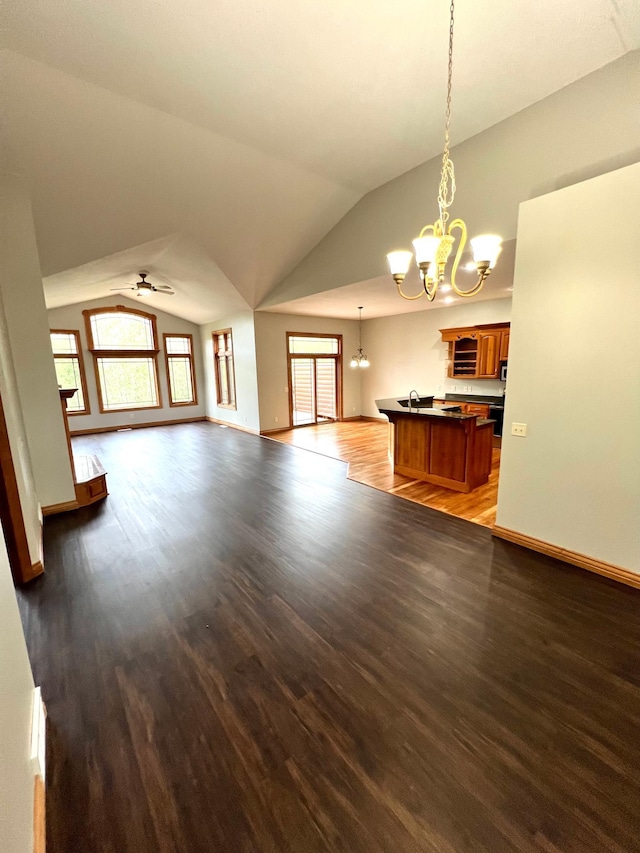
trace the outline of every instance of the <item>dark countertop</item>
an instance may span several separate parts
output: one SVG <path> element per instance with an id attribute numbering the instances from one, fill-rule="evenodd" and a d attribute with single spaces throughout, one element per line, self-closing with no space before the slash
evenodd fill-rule
<path id="1" fill-rule="evenodd" d="M 504 408 L 505 396 L 500 396 L 478 395 L 467 393 L 468 394 L 446 393 L 443 398 L 442 396 L 434 395 L 439 399 L 445 399 L 445 401 L 456 402 L 465 402 L 482 404 L 486 404 L 499 407 Z"/>
<path id="2" fill-rule="evenodd" d="M 475 419 L 478 427 L 487 424 L 494 423 L 492 419 L 480 418 L 476 415 L 447 411 L 446 406 L 439 406 L 431 408 L 409 408 L 401 405 L 397 400 L 406 398 L 395 398 L 381 399 L 375 401 L 377 407 L 380 412 L 386 414 L 390 412 L 419 417 L 432 417 L 459 420 L 466 420 Z"/>

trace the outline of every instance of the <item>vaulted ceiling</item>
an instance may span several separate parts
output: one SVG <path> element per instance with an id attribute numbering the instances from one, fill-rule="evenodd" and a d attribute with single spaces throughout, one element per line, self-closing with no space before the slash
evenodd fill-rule
<path id="1" fill-rule="evenodd" d="M 302 3 L 297 0 L 118 0 L 92 4 L 82 0 L 8 0 L 2 41 L 8 135 L 15 162 L 25 172 L 31 191 L 42 267 L 51 299 L 81 301 L 119 274 L 125 280 L 142 267 L 176 279 L 175 259 L 189 245 L 197 257 L 174 283 L 184 294 L 182 312 L 202 323 L 241 303 L 254 307 L 366 192 L 439 153 L 442 135 L 448 4 L 445 0 L 397 0 L 394 4 L 355 0 Z M 461 142 L 640 45 L 640 22 L 636 0 L 473 0 L 459 0 L 457 11 L 453 141 Z M 165 240 L 175 248 L 141 264 L 146 245 Z"/>

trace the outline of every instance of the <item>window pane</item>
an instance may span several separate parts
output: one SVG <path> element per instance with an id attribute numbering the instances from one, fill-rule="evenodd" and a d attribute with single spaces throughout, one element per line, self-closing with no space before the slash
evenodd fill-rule
<path id="1" fill-rule="evenodd" d="M 230 405 L 229 393 L 229 389 L 226 358 L 222 357 L 219 360 L 220 394 L 220 403 L 227 405 Z"/>
<path id="2" fill-rule="evenodd" d="M 233 357 L 230 355 L 228 355 L 226 360 L 227 364 L 227 370 L 229 390 L 229 403 L 234 406 L 236 402 L 235 393 L 234 375 L 233 364 Z"/>
<path id="3" fill-rule="evenodd" d="M 139 315 L 117 312 L 96 314 L 91 316 L 91 325 L 95 349 L 107 349 L 150 350 L 155 348 L 152 321 Z"/>
<path id="4" fill-rule="evenodd" d="M 305 353 L 332 354 L 338 354 L 338 339 L 335 337 L 321 337 L 291 336 L 289 339 L 289 352 L 293 354 Z"/>
<path id="5" fill-rule="evenodd" d="M 193 402 L 193 390 L 191 368 L 191 362 L 189 357 L 177 357 L 173 356 L 168 359 L 171 401 L 174 403 L 180 403 Z"/>
<path id="6" fill-rule="evenodd" d="M 77 388 L 77 392 L 72 398 L 67 400 L 67 412 L 73 412 L 84 411 L 85 407 L 83 395 L 79 361 L 77 357 L 57 357 L 54 359 L 58 385 L 61 389 Z"/>
<path id="7" fill-rule="evenodd" d="M 168 336 L 165 338 L 166 344 L 166 350 L 167 354 L 191 354 L 191 341 L 189 337 L 177 336 Z"/>
<path id="8" fill-rule="evenodd" d="M 99 357 L 97 361 L 104 409 L 107 410 L 158 406 L 155 365 L 155 360 L 151 358 L 137 358 Z"/>
<path id="9" fill-rule="evenodd" d="M 75 334 L 70 333 L 51 333 L 51 343 L 54 354 L 76 354 L 78 353 Z"/>

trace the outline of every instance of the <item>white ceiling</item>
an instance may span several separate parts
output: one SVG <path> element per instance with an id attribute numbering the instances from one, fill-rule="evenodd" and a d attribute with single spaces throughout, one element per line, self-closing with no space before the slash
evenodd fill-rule
<path id="1" fill-rule="evenodd" d="M 3 46 L 3 107 L 16 164 L 28 177 L 48 302 L 79 301 L 116 277 L 144 267 L 169 280 L 185 297 L 172 303 L 188 319 L 231 313 L 241 301 L 254 308 L 368 190 L 439 153 L 442 143 L 448 0 L 328 0 L 323 4 L 292 0 L 120 0 L 93 4 L 82 0 L 5 0 L 0 38 Z M 640 45 L 640 4 L 635 0 L 475 0 L 457 5 L 453 143 L 466 139 Z M 178 235 L 181 242 L 175 252 L 144 259 L 139 248 Z M 197 247 L 191 264 L 182 249 Z"/>
<path id="2" fill-rule="evenodd" d="M 409 313 L 431 309 L 452 307 L 464 302 L 468 299 L 440 289 L 433 303 L 429 303 L 426 297 L 412 301 L 404 300 L 398 295 L 395 283 L 389 275 L 387 275 L 314 294 L 262 309 L 270 312 L 325 317 L 337 319 L 358 319 L 358 306 L 363 306 L 362 317 L 366 319 Z M 512 297 L 516 240 L 504 244 L 498 263 L 478 295 L 472 298 L 474 302 Z M 413 265 L 402 287 L 403 291 L 409 295 L 420 293 L 422 287 L 415 264 Z M 461 265 L 456 282 L 461 289 L 470 289 L 478 279 L 475 272 L 468 271 Z M 468 251 L 463 256 L 464 264 L 471 262 L 471 255 Z"/>
<path id="3" fill-rule="evenodd" d="M 86 0 L 10 0 L 6 46 L 79 77 L 362 191 L 373 188 L 437 154 L 441 148 L 449 5 L 448 0 L 326 0 L 320 3 L 289 0 L 121 0 L 90 4 Z M 458 4 L 456 25 L 453 142 L 470 137 L 639 46 L 640 12 L 637 0 L 468 0 Z"/>

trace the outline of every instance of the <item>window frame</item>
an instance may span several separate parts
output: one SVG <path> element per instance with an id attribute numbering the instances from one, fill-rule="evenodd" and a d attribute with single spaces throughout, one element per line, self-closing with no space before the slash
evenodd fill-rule
<path id="1" fill-rule="evenodd" d="M 50 335 L 55 334 L 62 334 L 71 335 L 75 338 L 77 354 L 73 354 L 69 353 L 65 354 L 60 353 L 56 355 L 52 348 L 53 357 L 55 362 L 56 358 L 77 358 L 78 360 L 81 383 L 81 387 L 84 403 L 84 409 L 76 411 L 67 411 L 68 416 L 73 417 L 87 415 L 91 414 L 91 410 L 88 392 L 86 374 L 83 355 L 82 344 L 79 330 L 61 329 L 49 329 Z"/>
<path id="2" fill-rule="evenodd" d="M 235 375 L 235 353 L 233 343 L 232 327 L 218 330 L 212 332 L 213 348 L 213 355 L 216 390 L 217 406 L 220 408 L 237 411 L 237 397 Z M 227 376 L 232 379 L 233 393 L 233 398 L 231 402 L 231 393 L 229 403 L 221 402 L 221 389 L 220 362 L 218 344 L 218 336 L 225 336 L 225 354 L 224 356 L 227 367 Z M 227 337 L 228 335 L 231 342 L 230 355 L 228 350 Z"/>
<path id="3" fill-rule="evenodd" d="M 163 344 L 164 348 L 168 398 L 170 407 L 181 407 L 198 405 L 197 384 L 195 372 L 195 363 L 193 351 L 193 335 L 189 333 L 165 333 L 163 335 Z M 172 398 L 172 391 L 170 375 L 170 359 L 175 358 L 182 359 L 186 357 L 189 359 L 191 375 L 192 397 L 192 401 L 182 402 L 174 402 Z M 189 353 L 169 353 L 167 347 L 167 338 L 188 338 L 190 348 Z"/>
<path id="4" fill-rule="evenodd" d="M 156 315 L 142 310 L 121 305 L 85 310 L 83 312 L 89 351 L 93 354 L 94 369 L 100 412 L 104 414 L 131 412 L 163 408 L 159 376 L 157 355 L 160 351 L 158 347 L 157 319 Z M 109 358 L 152 358 L 157 399 L 157 404 L 149 406 L 133 406 L 115 409 L 111 408 L 105 408 L 103 398 L 98 359 Z M 101 314 L 112 314 L 114 313 L 131 314 L 143 317 L 151 322 L 152 334 L 154 349 L 135 349 L 131 350 L 116 348 L 117 349 L 95 348 L 91 323 L 91 317 Z"/>

